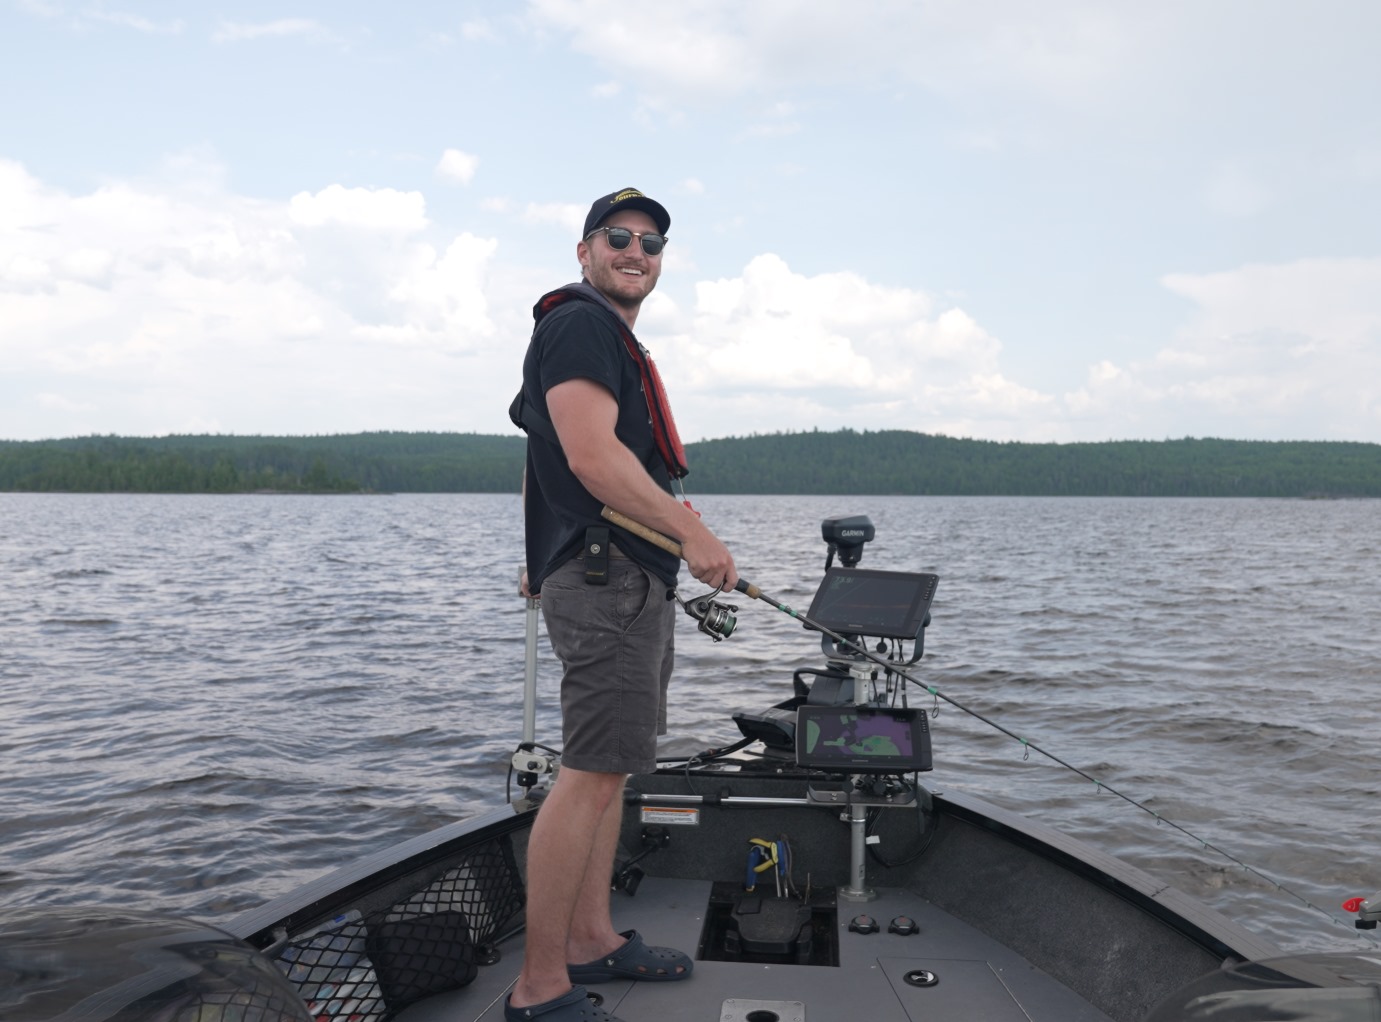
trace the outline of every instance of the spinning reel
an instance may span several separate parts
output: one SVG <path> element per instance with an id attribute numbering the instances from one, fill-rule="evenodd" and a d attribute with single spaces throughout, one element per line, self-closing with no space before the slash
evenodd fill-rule
<path id="1" fill-rule="evenodd" d="M 737 606 L 721 602 L 716 599 L 725 589 L 722 585 L 712 592 L 688 601 L 683 599 L 677 591 L 673 591 L 674 597 L 688 615 L 696 619 L 698 623 L 698 630 L 708 635 L 716 642 L 728 637 L 732 634 L 736 626 Z"/>

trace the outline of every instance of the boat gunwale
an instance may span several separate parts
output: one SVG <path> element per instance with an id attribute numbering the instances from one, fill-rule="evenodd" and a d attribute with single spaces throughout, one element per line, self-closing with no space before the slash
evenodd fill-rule
<path id="1" fill-rule="evenodd" d="M 1214 908 L 1144 870 L 1036 819 L 967 793 L 933 794 L 935 802 L 944 804 L 956 818 L 1004 836 L 1062 868 L 1108 890 L 1161 921 L 1221 959 L 1263 960 L 1287 954 L 1279 945 L 1257 935 Z"/>
<path id="2" fill-rule="evenodd" d="M 451 857 L 469 847 L 530 828 L 538 804 L 534 801 L 522 800 L 428 831 L 364 856 L 304 884 L 257 907 L 244 911 L 220 928 L 263 951 L 300 928 L 333 916 L 335 908 L 362 898 L 393 881 Z"/>

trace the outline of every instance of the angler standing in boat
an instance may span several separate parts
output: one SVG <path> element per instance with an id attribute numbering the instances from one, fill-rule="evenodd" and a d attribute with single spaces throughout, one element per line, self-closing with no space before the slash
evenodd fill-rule
<path id="1" fill-rule="evenodd" d="M 525 963 L 505 1009 L 506 1020 L 618 1020 L 587 1002 L 582 984 L 618 979 L 674 981 L 690 976 L 692 961 L 681 951 L 649 946 L 634 932 L 616 933 L 609 915 L 610 882 L 622 812 L 622 792 L 627 774 L 654 770 L 657 734 L 665 732 L 665 697 L 672 666 L 677 557 L 602 520 L 599 512 L 606 504 L 678 541 L 693 577 L 710 586 L 732 587 L 739 578 L 731 554 L 671 488 L 686 472 L 684 454 L 656 369 L 632 333 L 641 304 L 658 282 L 670 218 L 663 206 L 630 187 L 600 198 L 591 206 L 576 252 L 583 279 L 544 295 L 533 309 L 536 323 L 523 368 L 523 387 L 509 414 L 528 434 L 524 497 L 527 566 L 523 595 L 540 596 L 549 639 L 563 666 L 561 697 L 563 724 L 562 768 L 538 815 L 529 841 Z"/>

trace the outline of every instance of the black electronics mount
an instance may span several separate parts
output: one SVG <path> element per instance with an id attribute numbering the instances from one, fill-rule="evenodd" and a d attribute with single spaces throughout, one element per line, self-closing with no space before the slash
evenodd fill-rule
<path id="1" fill-rule="evenodd" d="M 938 575 L 857 568 L 864 546 L 875 537 L 875 527 L 866 515 L 826 517 L 821 530 L 828 549 L 824 576 L 804 620 L 806 628 L 821 631 L 825 667 L 798 670 L 793 677 L 794 697 L 765 711 L 735 713 L 734 719 L 744 737 L 761 741 L 765 755 L 792 759 L 799 767 L 839 775 L 900 775 L 933 769 L 927 713 L 905 706 L 904 682 L 887 670 L 881 680 L 876 662 L 850 647 L 864 648 L 876 641 L 878 652 L 900 668 L 916 663 L 923 656 L 924 636 L 938 582 Z M 837 554 L 842 566 L 832 565 Z"/>

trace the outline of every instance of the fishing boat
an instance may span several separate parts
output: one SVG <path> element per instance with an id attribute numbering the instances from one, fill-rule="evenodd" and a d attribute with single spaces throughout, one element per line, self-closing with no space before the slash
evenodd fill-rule
<path id="1" fill-rule="evenodd" d="M 692 954 L 693 973 L 676 983 L 617 978 L 585 987 L 591 1003 L 631 1022 L 942 1022 L 1054 1022 L 1373 1018 L 1381 985 L 1381 967 L 1347 955 L 1286 956 L 1278 945 L 1152 876 L 1049 825 L 956 790 L 930 790 L 923 781 L 932 764 L 929 713 L 914 698 L 937 576 L 860 568 L 859 558 L 875 530 L 865 515 L 824 521 L 825 573 L 808 612 L 798 613 L 744 583 L 742 591 L 799 619 L 821 650 L 819 666 L 794 672 L 790 699 L 733 714 L 742 740 L 662 761 L 655 772 L 628 778 L 620 849 L 610 887 L 616 926 Z M 0 1019 L 54 1018 L 356 1022 L 498 1022 L 522 963 L 527 838 L 560 753 L 535 741 L 537 610 L 530 600 L 522 736 L 513 755 L 508 798 L 495 807 L 350 864 L 218 926 L 137 914 L 47 913 L 5 926 L 0 942 Z M 733 634 L 737 608 L 716 592 L 682 602 L 700 631 L 716 642 Z M 1362 926 L 1381 916 L 1379 898 L 1355 906 Z"/>

